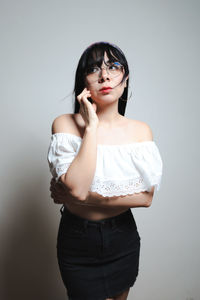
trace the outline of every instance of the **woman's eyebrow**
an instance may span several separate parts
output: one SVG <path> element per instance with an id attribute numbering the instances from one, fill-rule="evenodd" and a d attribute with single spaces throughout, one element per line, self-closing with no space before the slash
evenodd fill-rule
<path id="1" fill-rule="evenodd" d="M 113 59 L 113 60 L 108 59 L 110 60 L 104 61 L 106 63 L 104 64 L 116 62 L 118 61 Z"/>

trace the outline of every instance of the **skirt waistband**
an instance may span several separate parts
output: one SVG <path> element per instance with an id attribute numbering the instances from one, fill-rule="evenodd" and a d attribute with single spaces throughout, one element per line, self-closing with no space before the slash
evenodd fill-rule
<path id="1" fill-rule="evenodd" d="M 110 217 L 105 219 L 97 220 L 93 221 L 93 220 L 86 219 L 72 213 L 63 205 L 60 210 L 61 214 L 64 216 L 65 216 L 73 222 L 74 221 L 77 225 L 77 223 L 81 225 L 91 225 L 95 226 L 104 225 L 110 225 L 121 224 L 125 222 L 125 220 L 127 220 L 131 218 L 134 222 L 135 224 L 135 221 L 132 213 L 130 208 L 126 211 L 116 216 Z M 136 223 L 135 226 L 136 228 Z"/>

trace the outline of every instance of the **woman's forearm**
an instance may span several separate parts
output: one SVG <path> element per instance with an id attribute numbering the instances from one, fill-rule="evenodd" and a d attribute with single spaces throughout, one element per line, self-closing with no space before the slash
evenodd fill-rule
<path id="1" fill-rule="evenodd" d="M 51 180 L 51 185 L 50 189 L 51 193 L 51 197 L 53 198 L 55 203 L 63 204 L 68 203 L 72 203 L 80 205 L 88 206 L 103 207 L 105 208 L 110 207 L 125 207 L 129 208 L 134 207 L 149 207 L 151 204 L 154 192 L 154 188 L 153 186 L 150 192 L 145 192 L 137 193 L 130 195 L 122 196 L 104 197 L 99 194 L 94 192 L 88 191 L 86 198 L 83 200 L 78 199 L 77 197 L 73 196 L 67 187 L 63 184 L 58 184 L 55 180 Z"/>
<path id="2" fill-rule="evenodd" d="M 131 195 L 119 196 L 108 197 L 104 197 L 97 193 L 89 191 L 87 196 L 85 200 L 83 201 L 83 205 L 95 206 L 104 207 L 117 207 L 115 206 L 122 207 L 126 207 L 130 208 L 139 207 L 148 207 L 151 205 L 154 191 L 154 187 L 153 186 L 150 192 L 145 191 L 145 192 L 136 193 Z"/>
<path id="3" fill-rule="evenodd" d="M 66 186 L 71 192 L 71 194 L 81 200 L 85 199 L 93 179 L 96 167 L 97 151 L 97 142 L 96 133 L 97 129 L 96 127 L 92 128 L 87 127 L 85 130 L 84 136 L 78 153 L 68 169 L 66 174 L 63 174 L 60 179 Z"/>

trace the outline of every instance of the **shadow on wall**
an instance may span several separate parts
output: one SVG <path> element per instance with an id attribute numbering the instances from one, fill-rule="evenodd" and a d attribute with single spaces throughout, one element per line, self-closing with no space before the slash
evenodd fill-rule
<path id="1" fill-rule="evenodd" d="M 30 178 L 30 172 L 28 177 L 19 180 L 15 192 L 7 199 L 11 204 L 6 212 L 3 236 L 3 245 L 1 245 L 1 250 L 2 260 L 1 269 L 3 281 L 3 293 L 2 300 L 37 300 L 43 299 L 52 300 L 67 299 L 58 268 L 56 254 L 56 241 L 58 225 L 60 214 L 59 210 L 60 206 L 53 206 L 48 187 L 44 179 L 40 180 L 41 174 L 35 178 Z"/>

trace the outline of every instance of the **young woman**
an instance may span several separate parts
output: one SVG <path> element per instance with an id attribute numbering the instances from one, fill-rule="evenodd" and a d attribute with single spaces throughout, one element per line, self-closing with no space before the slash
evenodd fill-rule
<path id="1" fill-rule="evenodd" d="M 51 195 L 55 203 L 63 203 L 57 242 L 57 254 L 60 271 L 70 300 L 126 300 L 130 289 L 134 284 L 139 271 L 140 238 L 132 212 L 130 208 L 139 207 L 149 207 L 152 201 L 155 185 L 159 190 L 162 174 L 162 160 L 158 148 L 153 140 L 152 131 L 148 125 L 141 121 L 129 119 L 124 116 L 128 93 L 129 71 L 127 61 L 122 51 L 115 45 L 105 42 L 99 42 L 89 46 L 83 53 L 79 61 L 76 72 L 74 94 L 75 92 L 75 109 L 74 114 L 65 114 L 56 118 L 52 125 L 52 134 L 48 154 L 48 161 L 53 178 L 51 182 Z"/>

